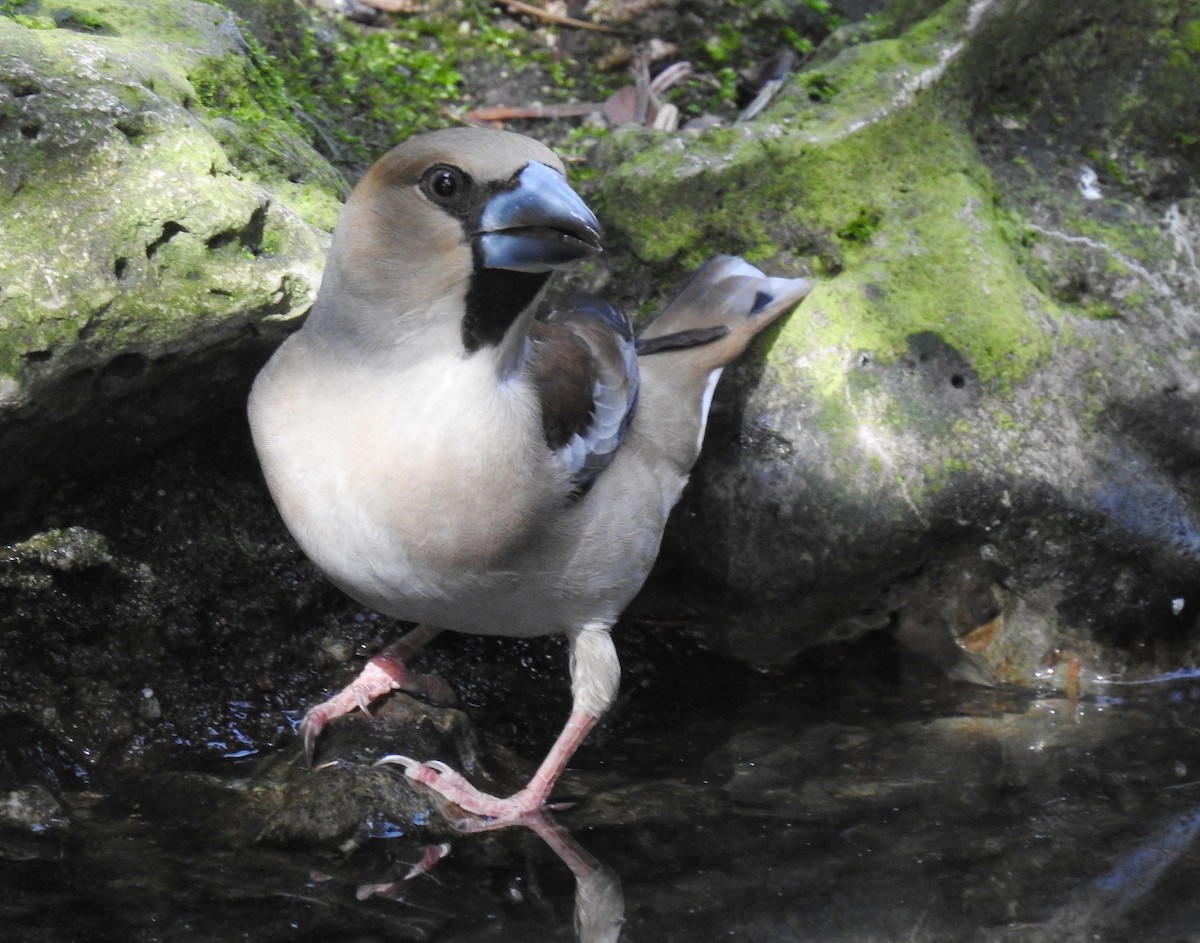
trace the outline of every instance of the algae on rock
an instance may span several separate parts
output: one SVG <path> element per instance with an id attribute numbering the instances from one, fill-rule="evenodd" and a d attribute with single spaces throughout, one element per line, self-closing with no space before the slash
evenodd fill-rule
<path id="1" fill-rule="evenodd" d="M 227 11 L 199 2 L 139 4 L 74 0 L 66 5 L 8 4 L 0 20 L 0 354 L 0 492 L 31 478 L 93 467 L 170 436 L 173 422 L 190 422 L 243 382 L 248 335 L 263 335 L 261 350 L 282 333 L 271 324 L 297 317 L 311 304 L 344 183 L 281 112 L 281 93 Z"/>
<path id="2" fill-rule="evenodd" d="M 600 149 L 610 169 L 592 194 L 614 242 L 612 287 L 638 302 L 662 295 L 706 254 L 735 251 L 776 273 L 813 276 L 816 290 L 773 335 L 764 361 L 736 367 L 714 405 L 712 442 L 667 536 L 668 559 L 707 573 L 737 601 L 709 632 L 720 646 L 760 662 L 777 663 L 815 642 L 910 623 L 933 584 L 972 593 L 990 584 L 1001 608 L 996 659 L 957 644 L 962 675 L 1030 683 L 1047 645 L 1093 651 L 1091 640 L 1172 636 L 1171 658 L 1189 658 L 1179 610 L 1199 604 L 1172 587 L 1200 576 L 1200 543 L 1179 536 L 1197 532 L 1200 492 L 1162 462 L 1178 439 L 1168 417 L 1200 410 L 1195 250 L 1186 237 L 1197 228 L 1194 146 L 1158 101 L 1144 111 L 1137 102 L 1195 73 L 1195 3 L 1162 1 L 1126 17 L 1123 3 L 1069 10 L 1048 2 L 891 3 L 877 20 L 835 33 L 775 104 L 755 123 L 693 135 L 618 134 Z M 1091 124 L 1070 122 L 1092 78 L 1105 97 L 1086 108 Z M 1082 191 L 1080 173 L 1097 163 L 1101 200 Z M 1109 21 L 1125 57 L 1107 61 Z M 951 639 L 974 630 L 942 621 L 936 630 Z M 1126 656 L 1110 649 L 1094 670 L 1110 670 Z M 1200 444 L 1189 434 L 1184 446 L 1200 458 Z M 1022 88 L 1027 114 L 1011 111 Z M 1015 637 L 1028 641 L 1018 658 L 1012 654 Z M 1133 37 L 1153 35 L 1140 51 Z"/>

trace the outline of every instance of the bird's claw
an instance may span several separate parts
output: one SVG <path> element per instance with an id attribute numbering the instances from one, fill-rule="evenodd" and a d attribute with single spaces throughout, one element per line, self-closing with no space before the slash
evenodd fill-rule
<path id="1" fill-rule="evenodd" d="M 427 787 L 463 810 L 488 821 L 469 821 L 457 823 L 462 831 L 477 831 L 517 824 L 541 809 L 543 797 L 523 791 L 507 798 L 500 798 L 483 792 L 470 783 L 464 776 L 443 762 L 435 760 L 423 762 L 397 753 L 379 758 L 374 765 L 398 765 L 403 767 L 406 777 Z"/>
<path id="2" fill-rule="evenodd" d="M 376 767 L 387 765 L 399 765 L 405 768 L 406 772 L 411 768 L 422 765 L 421 763 L 413 758 L 398 754 L 390 754 L 377 759 L 371 766 Z"/>
<path id="3" fill-rule="evenodd" d="M 316 743 L 322 731 L 328 722 L 328 715 L 318 707 L 307 712 L 301 722 L 299 729 L 299 733 L 302 740 L 305 759 L 309 768 L 313 767 Z"/>

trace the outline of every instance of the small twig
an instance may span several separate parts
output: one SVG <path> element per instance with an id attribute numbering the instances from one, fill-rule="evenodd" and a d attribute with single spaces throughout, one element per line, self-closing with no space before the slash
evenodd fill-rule
<path id="1" fill-rule="evenodd" d="M 359 0 L 357 1 L 381 12 L 394 13 L 413 14 L 421 11 L 421 4 L 416 0 Z"/>
<path id="2" fill-rule="evenodd" d="M 671 87 L 692 74 L 693 68 L 690 62 L 680 61 L 674 63 L 663 70 L 649 83 L 649 90 L 657 103 L 661 102 L 660 96 Z"/>
<path id="3" fill-rule="evenodd" d="M 462 120 L 471 123 L 489 123 L 520 119 L 557 118 L 577 117 L 601 111 L 603 107 L 603 103 L 564 103 L 559 104 L 520 106 L 487 106 L 471 110 L 460 116 Z"/>
<path id="4" fill-rule="evenodd" d="M 646 125 L 651 102 L 649 67 L 649 58 L 640 52 L 636 57 L 633 64 L 633 71 L 635 82 L 636 95 L 633 119 L 633 124 Z"/>
<path id="5" fill-rule="evenodd" d="M 525 14 L 550 23 L 563 26 L 612 34 L 615 30 L 607 26 L 552 13 L 535 5 L 517 0 L 500 0 L 501 4 L 511 12 Z"/>

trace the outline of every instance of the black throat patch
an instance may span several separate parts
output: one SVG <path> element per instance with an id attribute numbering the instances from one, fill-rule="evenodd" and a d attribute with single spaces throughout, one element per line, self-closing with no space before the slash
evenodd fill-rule
<path id="1" fill-rule="evenodd" d="M 473 353 L 483 347 L 499 345 L 515 320 L 535 299 L 552 273 L 530 273 L 485 267 L 478 246 L 473 249 L 474 269 L 466 299 L 466 310 L 462 325 L 462 341 L 467 354 Z"/>

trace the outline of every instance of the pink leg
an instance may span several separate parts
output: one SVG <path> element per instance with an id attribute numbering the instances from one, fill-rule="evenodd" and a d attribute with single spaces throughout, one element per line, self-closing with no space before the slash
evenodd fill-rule
<path id="1" fill-rule="evenodd" d="M 507 798 L 499 798 L 482 792 L 472 785 L 459 773 L 439 761 L 422 763 L 407 757 L 393 755 L 381 759 L 377 763 L 393 763 L 404 766 L 407 777 L 426 785 L 445 798 L 470 813 L 485 817 L 491 821 L 476 825 L 464 823 L 463 829 L 467 831 L 491 829 L 521 823 L 522 819 L 541 809 L 565 767 L 598 718 L 583 711 L 575 710 L 530 782 L 519 792 Z"/>
<path id="2" fill-rule="evenodd" d="M 309 710 L 301 722 L 299 730 L 307 757 L 311 765 L 316 740 L 325 726 L 334 718 L 353 712 L 357 708 L 368 714 L 370 702 L 396 689 L 403 689 L 415 693 L 436 696 L 444 693 L 445 685 L 440 679 L 429 676 L 411 674 L 405 664 L 443 630 L 433 626 L 419 625 L 369 660 L 356 678 L 331 698 Z"/>

